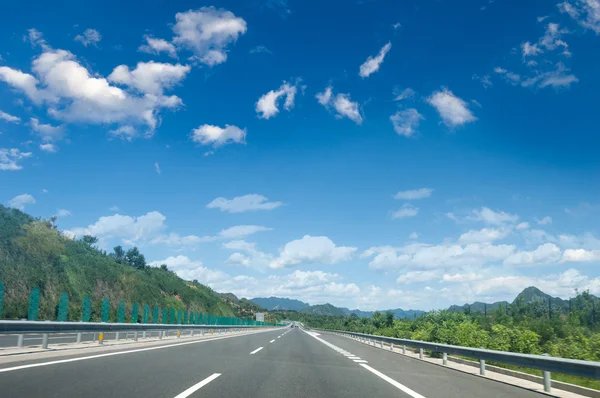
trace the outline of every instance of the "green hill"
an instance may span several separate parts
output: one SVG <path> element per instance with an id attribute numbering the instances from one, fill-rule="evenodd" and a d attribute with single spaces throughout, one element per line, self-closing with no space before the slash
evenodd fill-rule
<path id="1" fill-rule="evenodd" d="M 117 305 L 123 299 L 130 315 L 133 304 L 165 307 L 223 316 L 238 316 L 251 317 L 257 307 L 247 300 L 239 300 L 233 295 L 222 296 L 197 281 L 185 281 L 164 266 L 158 268 L 146 266 L 144 257 L 137 250 L 108 254 L 94 247 L 96 241 L 92 236 L 74 240 L 62 235 L 50 220 L 36 219 L 16 209 L 10 209 L 0 205 L 0 279 L 4 284 L 5 293 L 1 318 L 6 319 L 26 318 L 30 291 L 37 287 L 41 291 L 39 319 L 56 319 L 57 303 L 62 292 L 67 292 L 69 297 L 69 320 L 80 320 L 82 303 L 86 295 L 92 298 L 92 320 L 100 320 L 101 302 L 105 297 L 110 300 L 112 322 L 116 319 Z M 131 316 L 126 314 L 127 321 Z"/>
<path id="2" fill-rule="evenodd" d="M 309 304 L 303 302 L 298 300 L 283 298 L 274 297 L 264 298 L 259 297 L 251 299 L 251 301 L 265 308 L 270 311 L 273 310 L 288 310 L 299 311 L 309 306 Z"/>
<path id="3" fill-rule="evenodd" d="M 300 312 L 303 313 L 315 315 L 340 316 L 347 316 L 346 312 L 342 309 L 334 306 L 328 303 L 327 304 L 310 306 L 302 309 Z"/>

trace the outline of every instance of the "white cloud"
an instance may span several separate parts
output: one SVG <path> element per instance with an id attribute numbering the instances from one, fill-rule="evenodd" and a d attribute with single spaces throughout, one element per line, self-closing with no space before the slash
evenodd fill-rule
<path id="1" fill-rule="evenodd" d="M 346 117 L 358 124 L 362 124 L 363 119 L 359 107 L 359 103 L 351 101 L 349 94 L 338 94 L 334 96 L 332 87 L 328 86 L 325 91 L 316 95 L 316 97 L 320 104 L 328 108 L 332 105 L 337 113 L 336 117 L 339 118 Z"/>
<path id="2" fill-rule="evenodd" d="M 258 53 L 265 53 L 272 54 L 272 52 L 267 48 L 263 45 L 259 45 L 249 50 L 249 53 L 253 54 Z"/>
<path id="3" fill-rule="evenodd" d="M 223 197 L 218 197 L 205 206 L 208 208 L 216 208 L 222 211 L 226 211 L 230 213 L 238 213 L 261 210 L 272 210 L 281 206 L 284 203 L 277 201 L 269 202 L 267 197 L 257 194 L 250 194 L 236 197 L 230 200 Z"/>
<path id="4" fill-rule="evenodd" d="M 65 209 L 59 209 L 56 214 L 57 217 L 65 217 L 70 216 L 72 215 L 70 211 Z"/>
<path id="5" fill-rule="evenodd" d="M 213 241 L 216 239 L 213 237 L 201 237 L 194 235 L 190 235 L 182 236 L 176 233 L 170 233 L 166 235 L 160 235 L 156 238 L 152 239 L 150 243 L 155 244 L 165 244 L 171 246 L 195 246 L 201 243 L 204 243 Z"/>
<path id="6" fill-rule="evenodd" d="M 155 54 L 157 55 L 165 51 L 170 57 L 177 58 L 176 47 L 171 43 L 163 39 L 155 38 L 145 34 L 144 39 L 146 40 L 146 44 L 142 45 L 138 48 L 139 51 L 151 54 Z"/>
<path id="7" fill-rule="evenodd" d="M 391 26 L 396 30 L 402 26 L 401 23 L 398 22 L 394 24 Z"/>
<path id="8" fill-rule="evenodd" d="M 394 127 L 395 132 L 399 135 L 409 137 L 417 132 L 420 120 L 423 120 L 424 118 L 417 110 L 413 108 L 398 111 L 390 117 L 390 119 Z"/>
<path id="9" fill-rule="evenodd" d="M 527 222 L 520 222 L 515 228 L 518 230 L 525 230 L 529 228 L 530 226 L 531 225 Z"/>
<path id="10" fill-rule="evenodd" d="M 475 221 L 480 221 L 486 224 L 491 225 L 502 226 L 508 224 L 516 223 L 519 219 L 518 215 L 511 214 L 501 211 L 495 211 L 487 207 L 483 207 L 480 209 L 476 209 L 472 211 L 472 215 L 467 217 L 468 220 Z"/>
<path id="11" fill-rule="evenodd" d="M 480 274 L 473 273 L 469 273 L 463 274 L 458 273 L 456 274 L 444 274 L 441 282 L 456 283 L 468 282 L 482 279 L 484 277 Z"/>
<path id="12" fill-rule="evenodd" d="M 204 284 L 209 284 L 229 279 L 231 278 L 229 275 L 221 271 L 209 269 L 203 266 L 201 261 L 194 261 L 183 255 L 176 256 L 170 256 L 163 260 L 154 261 L 149 263 L 150 266 L 155 267 L 159 267 L 163 264 L 167 265 L 168 269 L 176 273 L 180 277 L 188 281 L 196 280 Z"/>
<path id="13" fill-rule="evenodd" d="M 430 281 L 439 278 L 439 274 L 435 271 L 410 271 L 399 276 L 396 281 L 399 284 L 405 284 L 420 283 Z"/>
<path id="14" fill-rule="evenodd" d="M 96 124 L 138 124 L 147 126 L 149 131 L 147 135 L 151 135 L 158 123 L 158 111 L 164 108 L 172 109 L 181 106 L 182 100 L 176 96 L 169 96 L 149 94 L 138 95 L 109 84 L 108 80 L 96 74 L 92 74 L 76 60 L 75 56 L 68 51 L 46 48 L 44 52 L 33 61 L 32 69 L 37 77 L 6 67 L 0 67 L 0 78 L 14 88 L 23 92 L 36 104 L 48 103 L 48 114 L 56 119 L 71 122 L 82 122 Z"/>
<path id="15" fill-rule="evenodd" d="M 437 110 L 445 124 L 451 127 L 460 126 L 470 122 L 476 121 L 477 119 L 469 109 L 467 103 L 460 98 L 454 95 L 451 91 L 446 88 L 442 88 L 442 90 L 432 93 L 430 97 L 427 98 L 427 102 Z"/>
<path id="16" fill-rule="evenodd" d="M 485 89 L 486 87 L 486 89 L 492 86 L 493 86 L 493 84 L 491 80 L 489 75 L 479 76 L 475 74 L 472 77 L 473 80 L 476 80 L 480 82 Z"/>
<path id="17" fill-rule="evenodd" d="M 419 238 L 419 234 L 415 232 L 413 232 L 409 235 L 409 239 L 411 239 L 415 240 Z"/>
<path id="18" fill-rule="evenodd" d="M 57 148 L 54 144 L 48 143 L 44 143 L 46 144 L 40 144 L 39 146 L 40 150 L 45 151 L 43 152 L 55 153 L 57 152 Z"/>
<path id="19" fill-rule="evenodd" d="M 145 94 L 162 95 L 165 89 L 170 89 L 182 81 L 190 70 L 190 66 L 177 64 L 160 63 L 151 61 L 149 62 L 139 62 L 134 70 L 130 71 L 126 65 L 118 65 L 108 77 L 108 81 L 118 84 L 125 85 Z"/>
<path id="20" fill-rule="evenodd" d="M 274 91 L 272 90 L 260 97 L 256 104 L 255 109 L 258 114 L 259 118 L 267 119 L 278 114 L 279 112 L 279 99 L 285 96 L 284 109 L 288 111 L 294 106 L 294 102 L 297 91 L 297 87 L 284 81 L 278 90 Z"/>
<path id="21" fill-rule="evenodd" d="M 464 243 L 480 243 L 491 242 L 503 239 L 510 234 L 510 229 L 502 229 L 484 228 L 480 230 L 470 230 L 459 237 L 459 242 Z"/>
<path id="22" fill-rule="evenodd" d="M 82 33 L 84 34 L 77 35 L 74 40 L 79 42 L 86 47 L 91 44 L 97 47 L 97 43 L 101 41 L 101 35 L 97 30 L 93 29 L 87 29 Z"/>
<path id="23" fill-rule="evenodd" d="M 155 170 L 157 173 L 157 174 L 161 175 L 161 170 L 160 166 L 158 162 L 155 162 L 154 164 Z"/>
<path id="24" fill-rule="evenodd" d="M 192 131 L 192 141 L 193 141 L 202 145 L 211 145 L 215 148 L 223 146 L 228 144 L 235 143 L 245 144 L 245 140 L 247 132 L 246 129 L 241 129 L 237 126 L 227 125 L 223 128 L 217 126 L 205 124 L 200 126 Z"/>
<path id="25" fill-rule="evenodd" d="M 600 34 L 600 0 L 574 0 L 572 1 L 566 1 L 558 4 L 559 10 L 563 13 L 567 13 L 572 18 L 581 26 L 586 29 L 593 30 L 596 34 Z"/>
<path id="26" fill-rule="evenodd" d="M 394 219 L 401 219 L 409 217 L 413 217 L 417 215 L 419 211 L 419 208 L 413 206 L 407 203 L 404 203 L 401 208 L 393 212 L 392 217 Z"/>
<path id="27" fill-rule="evenodd" d="M 137 136 L 137 132 L 133 126 L 129 125 L 124 125 L 126 126 L 121 126 L 114 130 L 110 130 L 109 133 L 112 136 L 117 137 L 123 140 L 131 141 Z"/>
<path id="28" fill-rule="evenodd" d="M 19 210 L 24 211 L 25 207 L 25 206 L 35 204 L 36 202 L 35 198 L 32 195 L 28 194 L 22 194 L 14 197 L 7 202 L 8 206 Z"/>
<path id="29" fill-rule="evenodd" d="M 239 36 L 245 33 L 247 29 L 246 22 L 241 18 L 235 16 L 232 12 L 222 9 L 217 9 L 212 6 L 175 14 L 176 23 L 173 27 L 174 34 L 173 43 L 178 47 L 188 49 L 195 53 L 195 58 L 206 65 L 211 66 L 225 62 L 227 58 L 227 48 L 229 44 L 235 42 Z"/>
<path id="30" fill-rule="evenodd" d="M 429 198 L 433 192 L 433 189 L 429 188 L 420 188 L 418 189 L 402 191 L 398 192 L 394 197 L 395 199 L 412 200 L 416 200 L 420 199 Z"/>
<path id="31" fill-rule="evenodd" d="M 274 257 L 270 254 L 257 250 L 255 243 L 247 242 L 243 240 L 233 240 L 228 242 L 223 243 L 221 247 L 228 249 L 238 251 L 230 256 L 226 262 L 230 263 L 234 263 L 246 266 L 253 266 L 260 269 L 267 268 Z M 240 252 L 243 252 L 247 254 L 238 253 Z"/>
<path id="32" fill-rule="evenodd" d="M 396 92 L 394 93 L 395 97 L 394 100 L 397 101 L 401 101 L 406 99 L 411 98 L 416 94 L 414 90 L 410 88 L 406 88 L 400 92 Z"/>
<path id="33" fill-rule="evenodd" d="M 541 88 L 550 86 L 555 88 L 568 87 L 573 83 L 577 83 L 579 80 L 576 76 L 569 74 L 569 70 L 560 62 L 556 64 L 556 69 L 542 73 L 538 73 L 531 77 L 522 80 L 521 86 L 528 87 L 536 85 Z"/>
<path id="34" fill-rule="evenodd" d="M 103 239 L 121 239 L 125 242 L 133 242 L 150 240 L 166 227 L 166 217 L 157 211 L 153 211 L 141 216 L 135 217 L 117 214 L 110 216 L 102 216 L 95 223 L 82 228 L 75 228 L 65 231 L 65 235 L 72 237 L 80 237 L 84 235 L 91 235 Z"/>
<path id="35" fill-rule="evenodd" d="M 513 254 L 504 260 L 504 265 L 519 266 L 524 266 L 545 265 L 557 262 L 561 256 L 561 251 L 559 247 L 551 243 L 548 243 L 541 245 L 533 251 L 519 251 Z"/>
<path id="36" fill-rule="evenodd" d="M 537 220 L 537 223 L 540 225 L 544 225 L 551 224 L 552 222 L 552 218 L 550 216 L 546 216 L 541 219 L 542 220 Z"/>
<path id="37" fill-rule="evenodd" d="M 523 43 L 522 43 L 521 47 L 522 51 L 522 56 L 524 57 L 531 56 L 535 56 L 542 53 L 543 51 L 539 48 L 537 44 L 533 44 L 528 41 Z"/>
<path id="38" fill-rule="evenodd" d="M 232 254 L 226 259 L 225 263 L 230 264 L 245 266 L 249 266 L 251 262 L 251 259 L 247 256 L 237 252 Z"/>
<path id="39" fill-rule="evenodd" d="M 368 58 L 360 67 L 359 74 L 363 79 L 378 71 L 385 58 L 386 54 L 390 51 L 391 47 L 391 42 L 389 42 L 383 46 L 378 55 L 374 57 L 370 56 Z"/>
<path id="40" fill-rule="evenodd" d="M 0 119 L 2 119 L 8 122 L 14 123 L 18 123 L 22 120 L 20 118 L 9 114 L 0 110 Z"/>
<path id="41" fill-rule="evenodd" d="M 22 159 L 31 157 L 32 153 L 30 152 L 23 152 L 16 148 L 0 148 L 0 170 L 7 171 L 12 171 L 21 170 L 22 166 L 18 162 Z"/>
<path id="42" fill-rule="evenodd" d="M 234 226 L 220 231 L 218 235 L 222 238 L 228 239 L 239 238 L 244 237 L 258 232 L 269 231 L 273 229 L 262 226 L 254 225 L 240 225 L 238 226 Z"/>
<path id="43" fill-rule="evenodd" d="M 321 105 L 326 106 L 326 107 L 330 105 L 333 94 L 333 90 L 332 86 L 328 86 L 325 90 L 324 92 L 318 93 L 317 93 L 315 97 Z"/>
<path id="44" fill-rule="evenodd" d="M 41 124 L 37 118 L 30 118 L 30 125 L 33 131 L 37 132 L 41 137 L 43 141 L 47 142 L 59 140 L 63 137 L 63 126 L 53 126 L 49 124 Z"/>
<path id="45" fill-rule="evenodd" d="M 278 258 L 274 259 L 270 264 L 270 268 L 282 268 L 292 265 L 297 265 L 303 263 L 314 263 L 333 264 L 349 260 L 353 256 L 358 248 L 352 247 L 337 246 L 327 236 L 315 236 L 305 235 L 303 238 L 289 242 L 281 250 Z"/>
<path id="46" fill-rule="evenodd" d="M 563 253 L 562 261 L 567 262 L 575 262 L 596 261 L 600 261 L 600 250 L 571 249 L 566 249 Z"/>

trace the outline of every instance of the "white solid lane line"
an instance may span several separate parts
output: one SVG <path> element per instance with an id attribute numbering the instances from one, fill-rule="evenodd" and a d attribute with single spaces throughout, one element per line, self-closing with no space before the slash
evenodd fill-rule
<path id="1" fill-rule="evenodd" d="M 212 375 L 193 386 L 184 391 L 176 396 L 175 398 L 185 398 L 189 396 L 201 388 L 217 378 L 222 375 L 220 373 L 216 373 Z"/>
<path id="2" fill-rule="evenodd" d="M 354 356 L 349 356 L 348 359 L 355 360 L 359 360 L 362 358 Z"/>
<path id="3" fill-rule="evenodd" d="M 360 364 L 368 363 L 368 361 L 360 359 L 354 360 L 355 363 L 362 363 Z"/>
<path id="4" fill-rule="evenodd" d="M 274 340 L 271 340 L 270 343 L 274 343 L 275 342 L 275 338 Z"/>
<path id="5" fill-rule="evenodd" d="M 281 338 L 281 336 L 276 337 L 279 338 Z"/>
<path id="6" fill-rule="evenodd" d="M 407 387 L 393 379 L 389 377 L 375 369 L 365 364 L 359 364 L 364 368 L 369 371 L 391 384 L 405 393 L 409 395 L 414 398 L 425 398 L 424 396 Z"/>
<path id="7" fill-rule="evenodd" d="M 250 355 L 254 355 L 255 354 L 264 348 L 262 347 L 260 347 L 250 353 Z"/>

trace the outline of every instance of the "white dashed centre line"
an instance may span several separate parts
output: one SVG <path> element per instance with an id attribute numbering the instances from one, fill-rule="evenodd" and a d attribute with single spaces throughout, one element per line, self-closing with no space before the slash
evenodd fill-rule
<path id="1" fill-rule="evenodd" d="M 274 343 L 275 341 L 275 339 L 274 339 L 270 341 L 270 343 Z"/>
<path id="2" fill-rule="evenodd" d="M 255 354 L 263 349 L 263 347 L 260 347 L 250 353 L 250 355 L 254 355 Z"/>
<path id="3" fill-rule="evenodd" d="M 193 386 L 184 391 L 176 396 L 175 398 L 185 398 L 191 395 L 198 390 L 209 383 L 217 378 L 222 375 L 220 373 L 216 373 L 212 375 Z"/>

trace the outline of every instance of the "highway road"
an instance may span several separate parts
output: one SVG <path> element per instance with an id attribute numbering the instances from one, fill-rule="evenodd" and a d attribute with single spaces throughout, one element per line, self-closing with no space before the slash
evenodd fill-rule
<path id="1" fill-rule="evenodd" d="M 213 340 L 182 341 L 168 346 L 129 349 L 103 354 L 79 352 L 66 357 L 18 362 L 0 365 L 0 396 L 5 397 L 34 398 L 99 397 L 185 398 L 190 397 L 409 397 L 417 398 L 476 397 L 498 397 L 541 398 L 537 393 L 437 366 L 371 347 L 346 338 L 328 334 L 318 334 L 295 328 L 281 329 Z"/>

